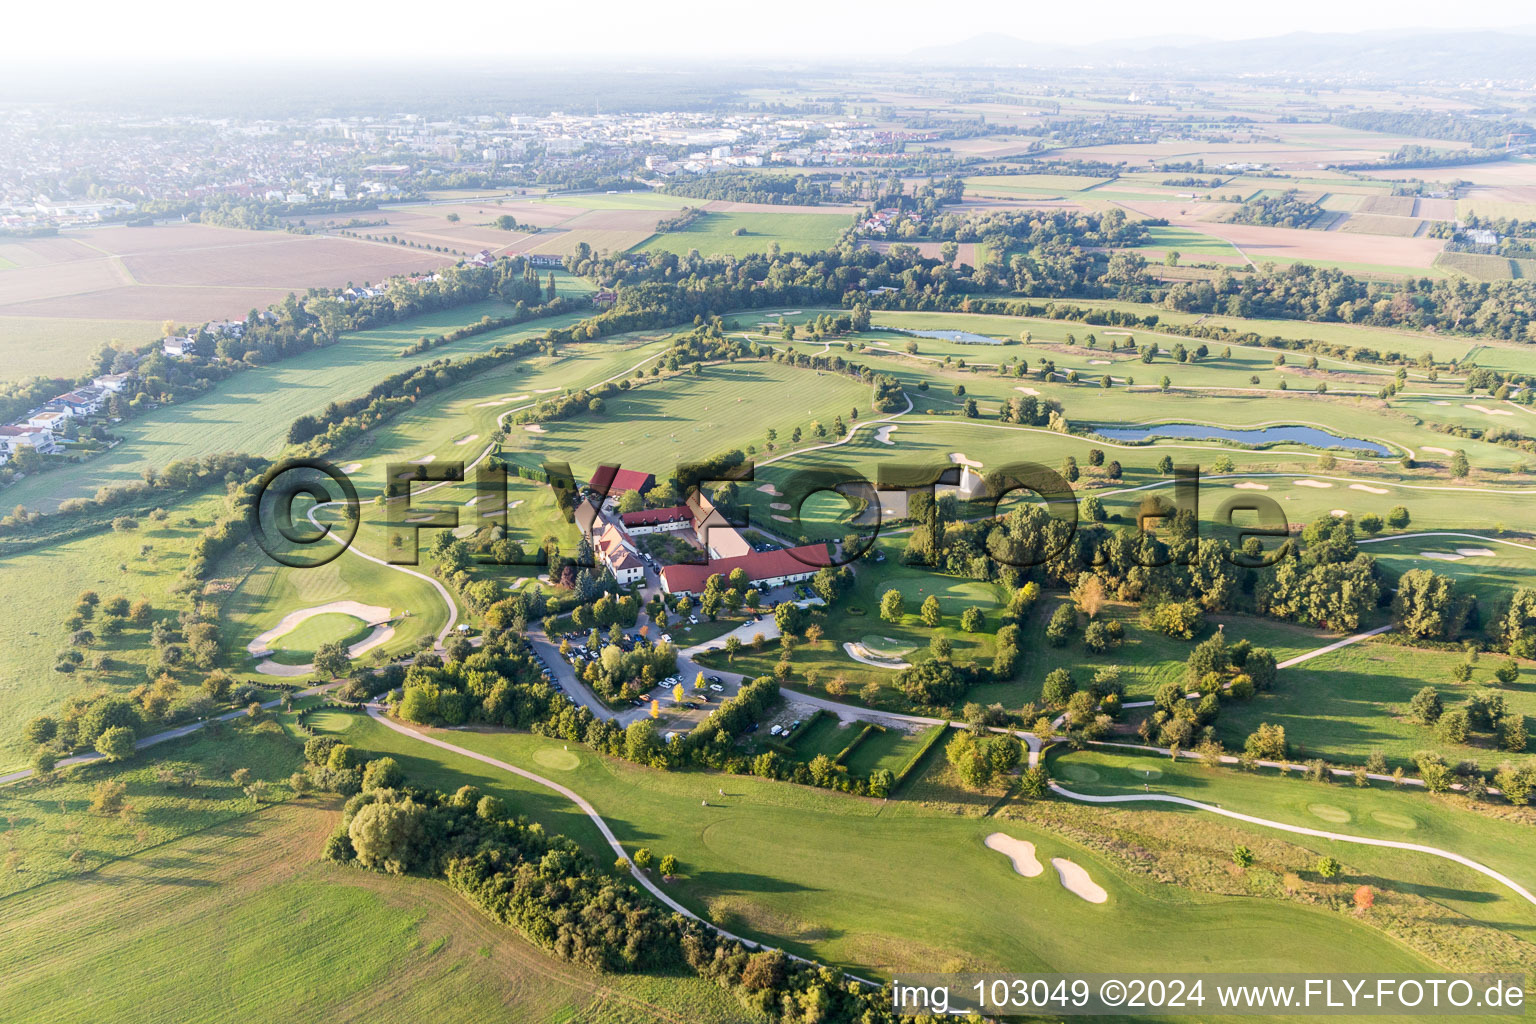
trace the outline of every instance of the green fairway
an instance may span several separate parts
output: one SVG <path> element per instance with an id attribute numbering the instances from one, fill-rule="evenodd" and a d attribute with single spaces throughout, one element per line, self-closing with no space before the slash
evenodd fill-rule
<path id="1" fill-rule="evenodd" d="M 682 231 L 660 233 L 634 247 L 634 251 L 651 250 L 685 255 L 696 248 L 702 255 L 744 256 L 767 251 L 774 243 L 787 252 L 813 252 L 831 247 L 849 224 L 848 216 L 833 214 L 778 213 L 703 213 Z"/>
<path id="2" fill-rule="evenodd" d="M 1026 880 L 981 842 L 1000 822 L 911 807 L 912 814 L 889 818 L 874 801 L 749 778 L 650 771 L 580 750 L 580 765 L 559 778 L 592 802 L 624 842 L 679 856 L 682 873 L 668 888 L 674 896 L 726 927 L 774 942 L 784 948 L 880 975 L 951 961 L 1016 970 L 1086 970 L 1110 957 L 1125 970 L 1215 967 L 1234 970 L 1411 970 L 1424 964 L 1418 956 L 1343 916 L 1282 902 L 1197 895 L 1123 874 L 1097 852 L 1024 823 L 1001 824 L 1009 833 L 1033 840 L 1043 857 L 1066 856 L 1084 865 L 1111 896 L 1104 906 L 1089 905 L 1059 886 L 1053 873 Z M 412 779 L 443 787 L 469 782 L 506 794 L 514 807 L 551 827 L 595 841 L 592 829 L 567 829 L 579 813 L 555 793 L 530 793 L 531 785 L 489 767 L 361 721 L 347 732 L 349 742 L 395 755 Z M 454 732 L 452 742 L 516 763 L 536 764 L 534 753 L 561 743 L 527 735 Z M 1221 940 L 1174 948 L 1155 937 L 1185 930 Z M 1033 926 L 1018 927 L 1026 912 Z"/>
<path id="3" fill-rule="evenodd" d="M 603 412 L 545 423 L 538 432 L 512 425 L 505 447 L 512 461 L 536 466 L 546 459 L 569 461 L 580 473 L 588 473 L 606 462 L 665 475 L 682 462 L 697 460 L 762 441 L 764 430 L 772 425 L 786 441 L 795 427 L 814 439 L 813 422 L 829 430 L 835 416 L 848 420 L 854 407 L 867 417 L 871 394 L 868 386 L 848 376 L 814 371 L 765 362 L 742 362 L 706 368 L 699 377 L 687 373 L 637 387 L 609 399 Z"/>

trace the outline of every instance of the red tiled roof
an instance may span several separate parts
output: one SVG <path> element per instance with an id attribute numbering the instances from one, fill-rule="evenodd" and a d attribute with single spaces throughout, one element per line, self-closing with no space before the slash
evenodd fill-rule
<path id="1" fill-rule="evenodd" d="M 606 466 L 602 466 L 596 471 L 589 485 L 593 491 L 607 495 L 615 495 L 632 490 L 645 490 L 655 484 L 654 474 L 639 471 Z"/>
<path id="2" fill-rule="evenodd" d="M 646 509 L 620 515 L 621 521 L 625 527 L 654 525 L 691 519 L 691 512 L 687 506 L 673 506 L 659 509 Z"/>
<path id="3" fill-rule="evenodd" d="M 719 574 L 727 576 L 736 568 L 742 568 L 751 581 L 811 572 L 830 563 L 826 545 L 819 543 L 787 549 L 780 549 L 715 560 L 705 565 L 681 564 L 666 566 L 660 572 L 670 592 L 686 591 L 701 592 L 709 576 Z"/>

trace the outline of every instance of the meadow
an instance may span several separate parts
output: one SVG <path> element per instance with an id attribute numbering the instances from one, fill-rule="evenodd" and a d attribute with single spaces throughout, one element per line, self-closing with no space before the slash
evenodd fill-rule
<path id="1" fill-rule="evenodd" d="M 1494 682 L 1492 672 L 1504 659 L 1489 655 L 1478 660 L 1469 683 L 1454 682 L 1453 669 L 1466 657 L 1460 653 L 1397 647 L 1376 641 L 1344 648 L 1281 671 L 1273 689 L 1248 702 L 1225 702 L 1215 728 L 1228 747 L 1240 747 L 1245 737 L 1263 722 L 1283 726 L 1296 762 L 1318 757 L 1344 765 L 1363 764 L 1368 753 L 1379 750 L 1391 764 L 1414 770 L 1411 759 L 1420 750 L 1438 751 L 1451 763 L 1471 759 L 1491 770 L 1501 762 L 1532 758 L 1531 754 L 1512 754 L 1498 749 L 1495 735 L 1474 730 L 1466 743 L 1445 742 L 1432 727 L 1419 724 L 1409 716 L 1409 701 L 1423 686 L 1435 686 L 1447 708 L 1461 704 L 1472 692 L 1491 687 L 1503 697 L 1511 713 L 1524 715 L 1528 725 L 1536 714 L 1536 680 L 1527 669 L 1516 683 L 1505 687 Z"/>
<path id="2" fill-rule="evenodd" d="M 146 682 L 145 667 L 155 660 L 144 631 L 132 628 L 115 637 L 101 637 L 85 650 L 86 660 L 80 670 L 67 674 L 52 670 L 56 652 L 68 647 L 70 637 L 64 626 L 82 590 L 96 590 L 104 600 L 116 594 L 152 602 L 156 619 L 173 623 L 186 600 L 174 591 L 192 542 L 223 510 L 222 495 L 194 495 L 172 506 L 164 521 L 142 520 L 133 531 L 104 530 L 7 557 L 0 578 L 0 602 L 17 611 L 0 621 L 0 765 L 17 766 L 32 753 L 21 741 L 20 726 L 35 715 L 54 712 L 67 696 L 92 693 L 102 685 L 122 691 Z M 183 682 L 200 681 L 200 673 L 186 672 Z"/>
<path id="3" fill-rule="evenodd" d="M 8 1020 L 20 1024 L 65 1024 L 102 1020 L 179 1018 L 195 1003 L 199 1020 L 238 1024 L 257 1019 L 320 1023 L 353 1016 L 389 1024 L 450 1017 L 528 1024 L 579 1020 L 593 1024 L 634 1024 L 661 1019 L 726 1024 L 759 1020 L 728 993 L 693 977 L 597 975 L 555 959 L 495 922 L 437 881 L 379 875 L 323 862 L 323 841 L 340 815 L 337 800 L 322 798 L 270 806 L 106 865 L 90 876 L 90 884 L 59 882 L 6 898 L 0 945 L 8 966 L 0 991 Z M 198 969 L 166 968 L 193 962 Z"/>

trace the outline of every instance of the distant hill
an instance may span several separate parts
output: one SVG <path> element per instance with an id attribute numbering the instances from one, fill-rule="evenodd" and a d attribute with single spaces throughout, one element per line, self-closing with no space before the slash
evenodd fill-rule
<path id="1" fill-rule="evenodd" d="M 1227 41 L 1181 37 L 1111 42 L 1075 47 L 1027 40 L 1000 33 L 985 33 L 955 44 L 924 47 L 911 52 L 912 59 L 943 65 L 1116 66 L 1218 73 L 1267 71 L 1278 74 L 1366 76 L 1379 79 L 1462 80 L 1529 78 L 1536 76 L 1536 37 L 1527 29 L 1504 31 L 1443 32 L 1423 30 L 1403 30 L 1357 34 L 1300 32 L 1274 37 Z"/>

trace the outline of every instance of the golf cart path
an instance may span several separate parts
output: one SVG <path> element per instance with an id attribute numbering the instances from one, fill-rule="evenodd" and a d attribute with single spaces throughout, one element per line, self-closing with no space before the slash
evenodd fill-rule
<path id="1" fill-rule="evenodd" d="M 1422 853 L 1456 862 L 1501 883 L 1529 903 L 1536 907 L 1536 895 L 1509 877 L 1472 859 L 1440 848 L 1419 844 L 1350 835 L 1290 824 L 1230 810 L 1184 797 L 1165 794 L 1090 795 L 1074 792 L 1053 781 L 1049 787 L 1055 792 L 1070 799 L 1093 804 L 1112 804 L 1134 802 L 1155 802 L 1181 805 L 1261 826 L 1291 833 L 1342 842 Z"/>
<path id="2" fill-rule="evenodd" d="M 594 823 L 616 856 L 629 862 L 631 876 L 658 900 L 673 911 L 707 926 L 725 938 L 738 942 L 749 948 L 763 948 L 761 943 L 736 935 L 698 915 L 673 898 L 630 861 L 629 856 L 606 822 L 590 803 L 574 791 L 554 781 L 493 757 L 449 743 L 406 726 L 381 713 L 376 705 L 370 704 L 365 707 L 371 718 L 395 732 L 516 775 L 554 791 L 571 801 Z M 813 964 L 817 963 L 785 951 L 785 955 L 804 963 Z M 845 973 L 849 977 L 869 986 L 877 983 Z"/>

